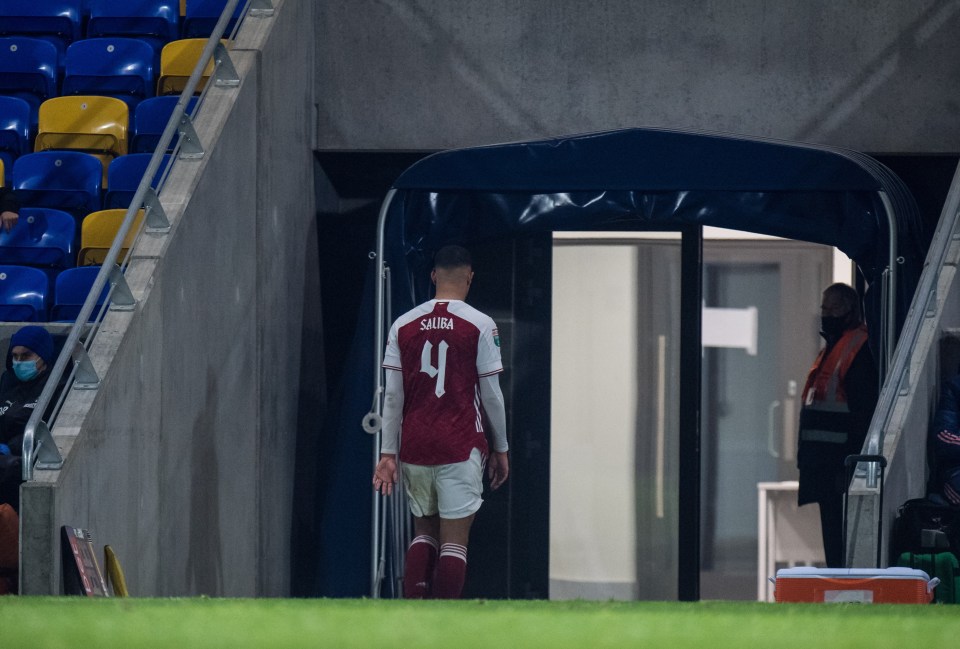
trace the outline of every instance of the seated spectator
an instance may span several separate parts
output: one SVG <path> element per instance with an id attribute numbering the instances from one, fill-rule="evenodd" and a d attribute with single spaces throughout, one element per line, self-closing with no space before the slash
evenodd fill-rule
<path id="1" fill-rule="evenodd" d="M 953 505 L 960 506 L 960 373 L 944 384 L 941 390 L 940 399 L 931 430 L 931 449 L 933 457 L 933 465 L 931 489 L 933 496 L 941 496 Z"/>
<path id="2" fill-rule="evenodd" d="M 38 326 L 27 326 L 18 330 L 11 338 L 6 361 L 6 370 L 0 378 L 0 504 L 8 503 L 19 513 L 19 487 L 21 483 L 21 464 L 23 439 L 25 428 L 48 378 L 55 359 L 53 338 L 47 330 Z"/>

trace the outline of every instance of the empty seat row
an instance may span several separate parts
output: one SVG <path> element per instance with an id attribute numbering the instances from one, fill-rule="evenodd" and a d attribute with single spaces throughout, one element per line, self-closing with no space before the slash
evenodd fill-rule
<path id="1" fill-rule="evenodd" d="M 28 107 L 18 98 L 0 96 L 0 157 L 6 169 L 6 182 L 11 182 L 13 163 L 17 158 L 31 151 L 60 150 L 76 150 L 92 154 L 100 160 L 105 171 L 112 160 L 129 152 L 152 153 L 159 143 L 162 134 L 180 98 L 173 96 L 152 98 L 138 105 L 131 121 L 129 110 L 123 102 L 109 97 L 91 96 L 58 97 L 45 101 L 41 106 L 35 135 L 29 124 Z M 185 106 L 188 114 L 194 109 L 195 97 Z M 178 141 L 175 135 L 168 145 L 168 151 L 172 151 Z M 109 179 L 104 175 L 104 184 L 109 187 Z"/>
<path id="2" fill-rule="evenodd" d="M 53 281 L 42 271 L 32 267 L 9 265 L 0 265 L 0 322 L 69 322 L 75 320 L 92 288 L 100 267 L 94 266 L 71 268 L 60 272 Z M 98 306 L 103 303 L 109 291 L 109 284 L 106 284 L 98 299 Z"/>
<path id="3" fill-rule="evenodd" d="M 127 209 L 110 209 L 94 212 L 84 217 L 78 231 L 76 221 L 73 216 L 65 212 L 49 208 L 26 207 L 21 209 L 19 222 L 10 231 L 0 230 L 0 265 L 22 265 L 51 270 L 53 274 L 62 269 L 76 266 L 97 265 L 102 263 L 115 239 L 126 214 Z M 117 261 L 122 264 L 131 246 L 144 217 L 143 210 L 139 210 L 130 229 L 126 234 Z"/>
<path id="4" fill-rule="evenodd" d="M 62 54 L 71 43 L 87 38 L 111 36 L 130 36 L 144 39 L 157 51 L 167 42 L 181 38 L 208 38 L 226 6 L 226 0 L 187 0 L 181 4 L 178 0 L 0 0 L 0 35 L 27 35 L 47 40 Z M 229 33 L 242 14 L 244 0 L 239 1 L 225 33 Z"/>
<path id="5" fill-rule="evenodd" d="M 0 95 L 16 97 L 25 100 L 31 108 L 31 125 L 36 126 L 41 103 L 49 99 L 63 95 L 97 95 L 117 98 L 127 104 L 131 111 L 141 102 L 150 97 L 181 93 L 207 42 L 203 39 L 176 40 L 165 45 L 157 64 L 150 46 L 137 39 L 117 37 L 90 39 L 71 44 L 64 58 L 62 74 L 56 51 L 48 42 L 30 37 L 0 37 Z M 211 59 L 196 89 L 198 93 L 202 90 L 213 69 Z"/>
<path id="6" fill-rule="evenodd" d="M 106 191 L 102 191 L 102 163 L 95 157 L 86 153 L 70 151 L 48 151 L 23 155 L 15 160 L 11 184 L 21 205 L 31 207 L 46 207 L 68 212 L 78 221 L 88 214 L 103 209 L 128 208 L 149 165 L 151 154 L 130 154 L 116 159 L 108 166 L 109 185 Z M 151 181 L 151 186 L 156 190 L 171 159 L 168 153 L 161 162 Z"/>

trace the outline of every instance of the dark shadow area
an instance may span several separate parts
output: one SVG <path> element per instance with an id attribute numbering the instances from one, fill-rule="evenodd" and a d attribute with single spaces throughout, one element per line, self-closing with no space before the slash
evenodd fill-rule
<path id="1" fill-rule="evenodd" d="M 875 159 L 886 166 L 903 180 L 915 199 L 923 222 L 927 248 L 937 226 L 960 156 L 959 154 L 871 154 Z"/>

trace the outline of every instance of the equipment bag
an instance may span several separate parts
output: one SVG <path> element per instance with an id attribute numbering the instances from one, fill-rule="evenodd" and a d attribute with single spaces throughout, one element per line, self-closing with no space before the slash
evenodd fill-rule
<path id="1" fill-rule="evenodd" d="M 951 604 L 957 603 L 960 590 L 960 563 L 955 555 L 951 552 L 927 553 L 919 553 L 905 552 L 900 555 L 897 565 L 924 571 L 931 577 L 939 578 L 940 582 L 934 593 L 934 602 L 938 603 Z"/>
<path id="2" fill-rule="evenodd" d="M 923 498 L 907 500 L 899 509 L 891 531 L 891 563 L 895 562 L 905 552 L 917 554 L 929 553 L 934 554 L 947 551 L 960 558 L 960 508 L 942 504 Z"/>

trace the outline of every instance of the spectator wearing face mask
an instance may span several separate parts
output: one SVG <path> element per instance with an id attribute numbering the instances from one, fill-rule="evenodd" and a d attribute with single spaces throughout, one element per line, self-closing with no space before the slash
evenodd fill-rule
<path id="1" fill-rule="evenodd" d="M 11 338 L 6 363 L 6 370 L 0 379 L 0 504 L 7 503 L 19 512 L 19 488 L 22 473 L 21 462 L 24 430 L 50 374 L 50 370 L 55 360 L 53 338 L 47 330 L 38 326 L 27 326 L 18 330 Z"/>
<path id="2" fill-rule="evenodd" d="M 868 344 L 867 329 L 862 320 L 859 297 L 855 289 L 839 282 L 827 287 L 822 295 L 820 333 L 826 342 L 811 368 L 803 393 L 797 461 L 799 470 L 799 505 L 817 502 L 819 506 L 826 563 L 831 568 L 844 567 L 843 528 L 843 499 L 847 486 L 847 471 L 844 465 L 845 457 L 861 452 L 878 397 L 879 387 L 878 372 Z"/>

